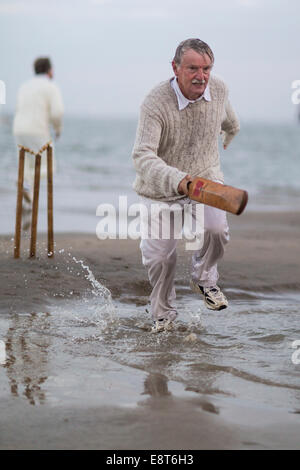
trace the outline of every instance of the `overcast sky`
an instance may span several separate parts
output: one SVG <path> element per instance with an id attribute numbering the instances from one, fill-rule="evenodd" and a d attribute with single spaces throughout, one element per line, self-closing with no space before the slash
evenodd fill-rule
<path id="1" fill-rule="evenodd" d="M 141 102 L 145 95 L 154 85 L 172 76 L 171 61 L 177 45 L 181 40 L 191 37 L 198 37 L 208 43 L 215 53 L 215 66 L 213 72 L 225 80 L 229 87 L 232 102 L 241 120 L 263 120 L 292 121 L 295 116 L 295 106 L 291 101 L 291 83 L 300 77 L 300 0 L 73 0 L 0 0 L 0 79 L 6 83 L 6 105 L 1 105 L 1 112 L 14 110 L 17 90 L 20 84 L 32 75 L 32 63 L 37 56 L 50 56 L 54 64 L 55 78 L 62 91 L 67 114 L 95 114 L 103 116 L 131 115 L 136 116 Z"/>

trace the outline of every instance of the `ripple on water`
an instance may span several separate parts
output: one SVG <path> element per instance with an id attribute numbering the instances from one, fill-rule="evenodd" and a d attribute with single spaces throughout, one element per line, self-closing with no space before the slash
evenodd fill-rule
<path id="1" fill-rule="evenodd" d="M 25 343 L 30 357 L 30 344 L 38 348 L 39 338 L 46 337 L 55 342 L 56 352 L 59 356 L 61 348 L 68 351 L 71 356 L 96 358 L 105 357 L 112 359 L 117 363 L 143 370 L 162 373 L 171 379 L 175 379 L 200 393 L 249 394 L 254 400 L 258 399 L 255 392 L 257 385 L 263 388 L 262 400 L 272 399 L 277 406 L 286 401 L 286 392 L 290 393 L 290 402 L 294 403 L 299 396 L 299 370 L 291 361 L 292 350 L 288 343 L 300 338 L 298 305 L 291 293 L 285 298 L 283 294 L 273 299 L 263 297 L 231 300 L 229 309 L 219 312 L 207 311 L 199 299 L 188 294 L 181 296 L 177 302 L 180 315 L 173 331 L 156 335 L 150 334 L 151 322 L 150 316 L 145 307 L 121 303 L 112 299 L 110 291 L 96 280 L 88 265 L 67 254 L 70 260 L 81 268 L 80 275 L 85 276 L 92 289 L 89 295 L 78 298 L 59 300 L 54 299 L 46 314 L 15 315 L 10 317 L 11 342 L 19 343 L 17 338 L 29 338 Z M 14 351 L 20 351 L 17 345 Z M 254 387 L 242 385 L 246 383 Z M 276 389 L 277 393 L 269 392 Z M 185 340 L 190 337 L 193 341 Z"/>

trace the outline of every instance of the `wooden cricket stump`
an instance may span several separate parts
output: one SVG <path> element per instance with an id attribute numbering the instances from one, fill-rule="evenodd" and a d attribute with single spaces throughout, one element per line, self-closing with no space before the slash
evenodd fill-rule
<path id="1" fill-rule="evenodd" d="M 22 214 L 22 205 L 24 194 L 24 172 L 25 152 L 31 153 L 35 158 L 35 163 L 34 186 L 32 206 L 31 230 L 30 245 L 30 253 L 29 258 L 36 257 L 37 224 L 38 220 L 38 208 L 39 200 L 40 178 L 41 156 L 43 151 L 47 150 L 47 208 L 48 216 L 47 220 L 48 224 L 48 257 L 53 257 L 54 255 L 53 213 L 53 150 L 50 142 L 48 142 L 36 153 L 30 149 L 20 146 L 19 157 L 18 182 L 17 191 L 16 219 L 14 245 L 14 258 L 19 258 L 20 254 Z"/>

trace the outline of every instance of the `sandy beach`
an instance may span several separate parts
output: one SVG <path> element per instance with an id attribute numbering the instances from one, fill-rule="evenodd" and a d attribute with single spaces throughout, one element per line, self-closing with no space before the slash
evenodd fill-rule
<path id="1" fill-rule="evenodd" d="M 84 277 L 75 275 L 67 269 L 69 256 L 74 256 L 88 264 L 96 279 L 102 283 L 111 291 L 113 298 L 134 305 L 146 305 L 150 289 L 146 272 L 142 264 L 138 240 L 98 240 L 96 235 L 76 233 L 56 234 L 55 241 L 55 257 L 47 260 L 46 251 L 46 235 L 39 235 L 38 254 L 36 259 L 28 259 L 29 239 L 22 240 L 22 257 L 18 260 L 13 259 L 13 236 L 2 236 L 0 240 L 2 273 L 0 309 L 17 312 L 42 308 L 59 288 L 59 296 L 66 299 L 79 296 L 89 290 L 90 284 Z M 224 259 L 219 266 L 220 278 L 222 287 L 242 289 L 251 293 L 262 291 L 275 292 L 279 291 L 298 290 L 300 286 L 299 267 L 300 243 L 300 212 L 256 213 L 250 212 L 239 217 L 229 215 L 230 231 L 230 242 L 226 250 Z M 177 285 L 188 286 L 189 281 L 186 277 L 190 260 L 189 252 L 185 251 L 183 241 L 178 242 Z"/>
<path id="2" fill-rule="evenodd" d="M 150 289 L 145 270 L 142 266 L 138 240 L 98 240 L 95 235 L 68 233 L 56 235 L 55 257 L 47 260 L 45 236 L 39 238 L 37 259 L 28 259 L 28 240 L 22 241 L 22 258 L 14 260 L 12 236 L 1 236 L 1 282 L 0 287 L 1 339 L 5 344 L 5 356 L 0 367 L 1 382 L 1 402 L 0 449 L 236 449 L 299 448 L 299 409 L 296 405 L 300 393 L 299 366 L 291 363 L 289 351 L 286 363 L 293 371 L 294 385 L 285 380 L 273 380 L 230 367 L 224 366 L 221 357 L 214 353 L 214 366 L 211 370 L 202 357 L 211 347 L 206 341 L 208 325 L 181 323 L 178 332 L 150 336 L 150 317 L 146 310 Z M 256 296 L 289 296 L 299 290 L 300 213 L 248 213 L 239 217 L 230 217 L 231 239 L 223 261 L 219 266 L 222 286 L 232 304 L 241 302 L 244 308 Z M 181 241 L 178 246 L 177 301 L 196 310 L 203 303 L 188 289 L 190 256 Z M 287 388 L 292 396 L 282 407 L 267 405 L 258 399 L 268 388 L 276 403 L 278 392 L 284 396 Z M 176 356 L 181 354 L 189 356 L 189 367 L 198 371 L 195 378 L 181 375 Z M 224 371 L 233 378 L 232 385 L 211 383 L 211 374 L 217 377 Z M 213 315 L 218 323 L 227 317 L 201 308 L 203 318 Z M 110 290 L 113 299 L 104 298 L 108 292 L 94 293 L 98 282 Z M 103 322 L 108 301 L 114 306 L 113 318 Z M 244 391 L 248 386 L 258 398 L 256 404 Z M 250 307 L 246 320 L 256 329 Z M 101 304 L 103 309 L 96 320 L 93 316 Z M 191 330 L 196 338 L 189 344 Z M 226 354 L 227 346 L 222 346 L 220 353 Z M 238 378 L 244 385 L 234 384 Z M 79 329 L 84 335 L 76 336 Z M 269 347 L 274 347 L 273 338 Z"/>

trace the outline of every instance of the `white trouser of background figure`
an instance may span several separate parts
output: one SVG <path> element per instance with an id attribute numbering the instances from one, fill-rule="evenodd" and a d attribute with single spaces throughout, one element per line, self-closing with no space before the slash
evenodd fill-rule
<path id="1" fill-rule="evenodd" d="M 19 156 L 20 145 L 29 149 L 36 153 L 46 144 L 50 141 L 50 135 L 29 135 L 25 134 L 23 135 L 15 135 L 15 139 L 17 147 L 18 154 Z M 32 201 L 33 195 L 34 176 L 35 168 L 35 156 L 25 151 L 24 174 L 24 189 Z M 45 178 L 47 175 L 47 150 L 41 153 L 41 172 L 40 174 L 41 178 Z M 54 146 L 51 142 L 52 149 L 53 161 L 53 173 L 56 169 L 56 162 L 54 154 Z"/>
<path id="2" fill-rule="evenodd" d="M 141 197 L 143 205 L 147 208 L 144 214 L 141 210 L 141 225 L 142 239 L 140 245 L 143 263 L 148 271 L 148 275 L 152 290 L 150 297 L 152 317 L 154 321 L 166 319 L 172 321 L 177 317 L 177 311 L 174 303 L 176 296 L 174 284 L 176 264 L 176 248 L 179 236 L 178 224 L 182 230 L 184 222 L 184 206 L 191 206 L 192 222 L 192 231 L 195 237 L 201 244 L 193 251 L 191 271 L 192 284 L 196 291 L 201 285 L 203 296 L 205 291 L 209 292 L 213 289 L 218 289 L 216 285 L 218 278 L 217 264 L 224 254 L 225 246 L 229 240 L 229 231 L 226 214 L 224 211 L 209 206 L 203 205 L 184 197 L 174 202 L 161 202 Z M 161 204 L 164 206 L 167 213 L 167 205 L 171 213 L 171 217 L 162 217 L 162 211 L 149 209 Z M 163 220 L 170 220 L 170 233 L 168 238 L 163 236 L 162 230 Z M 220 309 L 209 305 L 205 298 L 207 308 Z M 196 219 L 200 215 L 200 224 Z M 188 246 L 193 247 L 192 242 Z"/>

